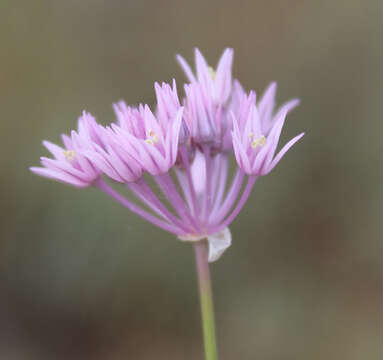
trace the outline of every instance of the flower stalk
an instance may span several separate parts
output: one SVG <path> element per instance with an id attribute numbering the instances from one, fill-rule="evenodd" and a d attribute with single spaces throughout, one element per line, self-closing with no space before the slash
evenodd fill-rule
<path id="1" fill-rule="evenodd" d="M 218 360 L 215 329 L 214 311 L 212 290 L 211 283 L 211 279 L 208 261 L 208 249 L 206 240 L 195 242 L 194 246 L 199 288 L 202 323 L 204 343 L 205 355 L 205 360 Z"/>

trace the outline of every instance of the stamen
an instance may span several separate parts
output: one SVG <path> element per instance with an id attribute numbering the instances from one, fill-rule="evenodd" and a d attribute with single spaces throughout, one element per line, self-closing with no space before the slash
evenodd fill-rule
<path id="1" fill-rule="evenodd" d="M 156 143 L 158 143 L 159 139 L 158 135 L 152 130 L 149 130 L 148 133 L 148 135 L 151 137 L 145 140 L 145 141 L 147 144 L 154 145 Z"/>
<path id="2" fill-rule="evenodd" d="M 74 150 L 64 150 L 63 153 L 67 160 L 71 161 L 75 159 L 76 154 Z"/>
<path id="3" fill-rule="evenodd" d="M 251 147 L 254 149 L 255 149 L 259 146 L 263 146 L 266 142 L 266 140 L 265 136 L 262 135 L 262 136 L 256 139 L 251 143 Z"/>
<path id="4" fill-rule="evenodd" d="M 249 137 L 250 140 L 253 139 L 253 138 L 255 134 L 252 132 L 250 132 Z"/>
<path id="5" fill-rule="evenodd" d="M 209 74 L 213 81 L 215 80 L 216 76 L 216 72 L 213 68 L 209 66 L 208 69 Z"/>
<path id="6" fill-rule="evenodd" d="M 154 143 L 157 143 L 159 140 L 157 133 L 156 135 L 155 133 L 152 137 Z"/>

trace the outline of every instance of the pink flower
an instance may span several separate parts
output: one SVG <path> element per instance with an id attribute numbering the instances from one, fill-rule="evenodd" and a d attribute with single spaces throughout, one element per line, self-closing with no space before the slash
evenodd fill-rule
<path id="1" fill-rule="evenodd" d="M 177 55 L 177 59 L 182 67 L 186 75 L 191 83 L 198 83 L 200 84 L 205 97 L 211 97 L 215 104 L 224 104 L 229 98 L 231 94 L 232 82 L 232 74 L 231 70 L 233 59 L 233 50 L 228 48 L 223 53 L 215 71 L 211 66 L 209 66 L 203 56 L 198 49 L 195 49 L 195 54 L 196 76 L 193 73 L 190 67 L 181 55 Z"/>
<path id="2" fill-rule="evenodd" d="M 264 118 L 261 118 L 260 112 L 253 101 L 255 95 L 251 94 L 243 103 L 251 104 L 247 109 L 246 105 L 237 119 L 233 113 L 234 121 L 234 128 L 232 133 L 234 150 L 237 161 L 239 166 L 246 174 L 256 176 L 265 175 L 269 173 L 286 153 L 305 133 L 302 133 L 295 137 L 286 144 L 278 154 L 274 157 L 284 123 L 288 110 L 285 108 L 279 112 L 272 124 L 272 127 L 269 132 L 264 131 L 263 122 Z"/>
<path id="3" fill-rule="evenodd" d="M 193 144 L 197 145 L 210 143 L 220 151 L 231 150 L 230 133 L 232 126 L 229 114 L 230 110 L 238 104 L 236 101 L 242 89 L 238 81 L 232 81 L 232 73 L 233 49 L 226 49 L 218 63 L 216 70 L 209 66 L 199 50 L 195 48 L 196 77 L 187 62 L 179 55 L 176 56 L 190 83 L 184 86 L 186 96 L 184 100 L 186 124 L 187 124 L 192 138 Z"/>
<path id="4" fill-rule="evenodd" d="M 185 84 L 185 92 L 186 96 L 185 101 L 185 118 L 193 141 L 199 144 L 208 143 L 215 143 L 219 142 L 219 132 L 220 118 L 222 115 L 221 109 L 217 109 L 213 103 L 211 97 L 204 97 L 204 93 L 202 87 L 199 83 Z"/>
<path id="5" fill-rule="evenodd" d="M 103 173 L 115 181 L 122 183 L 127 183 L 137 181 L 142 175 L 143 171 L 142 167 L 133 155 L 132 147 L 129 147 L 129 144 L 125 142 L 121 142 L 120 136 L 116 135 L 110 128 L 105 128 L 99 125 L 98 125 L 96 130 L 100 140 L 99 144 L 95 143 L 87 150 L 83 152 L 83 155 L 97 168 Z"/>
<path id="6" fill-rule="evenodd" d="M 157 102 L 155 111 L 143 104 L 133 107 L 121 102 L 114 105 L 117 121 L 106 127 L 99 125 L 91 115 L 84 112 L 78 123 L 78 131 L 72 131 L 71 137 L 63 135 L 64 149 L 47 141 L 43 143 L 53 155 L 55 159 L 41 158 L 42 168 L 30 168 L 34 173 L 79 187 L 94 186 L 110 196 L 135 213 L 157 226 L 178 236 L 180 240 L 192 242 L 207 238 L 209 245 L 209 261 L 217 260 L 231 243 L 231 235 L 228 227 L 244 206 L 258 177 L 269 173 L 291 147 L 302 137 L 303 133 L 292 139 L 277 154 L 276 150 L 287 113 L 299 103 L 296 99 L 284 104 L 280 109 L 275 111 L 275 97 L 276 85 L 272 83 L 258 102 L 254 91 L 247 94 L 237 80 L 233 80 L 231 71 L 233 56 L 233 49 L 226 49 L 218 63 L 216 70 L 211 69 L 200 52 L 195 50 L 196 76 L 181 56 L 177 57 L 190 82 L 184 86 L 186 96 L 179 101 L 175 80 L 171 85 L 164 83 L 154 85 Z M 133 203 L 108 184 L 108 179 L 124 185 L 138 201 Z M 232 177 L 229 172 L 229 163 L 233 153 L 238 165 Z M 145 180 L 144 173 L 149 174 L 158 186 L 154 187 Z"/>
<path id="7" fill-rule="evenodd" d="M 62 133 L 63 148 L 48 141 L 43 141 L 43 144 L 53 156 L 54 160 L 45 157 L 41 157 L 41 165 L 44 167 L 32 167 L 31 171 L 39 175 L 43 176 L 78 187 L 88 187 L 93 181 L 99 177 L 100 170 L 91 164 L 83 154 L 83 152 L 91 148 L 92 136 L 91 132 L 86 132 L 84 127 L 86 122 L 91 122 L 94 120 L 91 115 L 84 112 L 82 117 L 79 120 L 79 133 L 72 131 L 70 137 Z"/>

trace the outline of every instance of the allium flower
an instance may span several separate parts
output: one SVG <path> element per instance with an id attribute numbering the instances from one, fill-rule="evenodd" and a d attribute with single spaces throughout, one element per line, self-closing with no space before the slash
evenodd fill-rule
<path id="1" fill-rule="evenodd" d="M 78 131 L 71 131 L 71 136 L 62 135 L 63 148 L 44 140 L 43 145 L 53 154 L 54 159 L 41 157 L 41 167 L 31 167 L 34 173 L 80 188 L 94 186 L 149 222 L 177 236 L 181 241 L 194 242 L 200 291 L 206 360 L 217 360 L 210 276 L 208 262 L 217 260 L 231 244 L 231 235 L 228 227 L 244 206 L 258 177 L 268 174 L 296 142 L 302 137 L 303 133 L 288 141 L 279 152 L 276 151 L 286 116 L 300 101 L 293 99 L 275 110 L 276 83 L 271 83 L 257 103 L 255 91 L 245 92 L 238 80 L 232 78 L 233 49 L 225 50 L 215 70 L 209 66 L 197 48 L 195 54 L 196 76 L 181 55 L 177 57 L 189 81 L 184 87 L 185 97 L 179 101 L 175 80 L 171 85 L 164 83 L 154 85 L 157 103 L 154 112 L 147 105 L 129 106 L 122 102 L 113 105 L 117 121 L 106 127 L 99 125 L 89 113 L 84 112 L 78 122 Z M 110 181 L 122 184 L 135 197 L 134 202 L 109 185 Z M 229 179 L 229 161 L 234 155 L 237 165 L 234 175 Z M 157 194 L 152 182 L 167 200 L 166 205 Z M 145 180 L 145 173 L 154 180 L 149 183 Z"/>
<path id="2" fill-rule="evenodd" d="M 89 113 L 84 112 L 78 123 L 78 131 L 72 131 L 70 137 L 63 135 L 63 148 L 46 141 L 42 144 L 52 153 L 54 159 L 41 158 L 42 168 L 30 168 L 34 173 L 79 187 L 95 186 L 137 214 L 159 227 L 176 235 L 183 241 L 197 242 L 207 237 L 209 248 L 209 261 L 215 261 L 231 243 L 231 235 L 228 227 L 243 207 L 257 178 L 270 172 L 285 154 L 304 134 L 299 135 L 291 140 L 276 154 L 279 139 L 287 113 L 298 104 L 298 100 L 291 100 L 275 112 L 275 99 L 276 85 L 272 82 L 258 103 L 254 91 L 247 94 L 237 80 L 233 80 L 231 70 L 233 58 L 233 49 L 225 50 L 215 70 L 209 66 L 197 48 L 195 54 L 196 76 L 181 55 L 177 57 L 189 81 L 184 87 L 186 96 L 179 101 L 175 81 L 171 84 L 154 84 L 157 106 L 153 112 L 148 105 L 130 106 L 121 101 L 113 106 L 118 121 L 106 127 L 99 125 Z M 131 201 L 109 185 L 106 179 L 123 184 L 135 196 L 136 202 Z M 145 173 L 150 174 L 168 201 L 166 205 L 144 178 Z M 238 165 L 234 175 L 229 182 L 229 162 L 233 152 Z"/>
<path id="3" fill-rule="evenodd" d="M 246 174 L 255 176 L 266 175 L 271 171 L 283 156 L 303 135 L 303 133 L 295 137 L 286 144 L 278 154 L 274 157 L 288 109 L 284 108 L 271 120 L 271 115 L 266 113 L 263 118 L 253 100 L 255 94 L 251 93 L 248 98 L 243 101 L 248 104 L 245 111 L 240 112 L 238 119 L 233 113 L 233 125 L 232 138 L 234 150 L 238 165 Z M 272 127 L 267 131 L 269 123 Z M 265 119 L 267 122 L 265 127 Z"/>
<path id="4" fill-rule="evenodd" d="M 245 94 L 237 79 L 233 83 L 231 70 L 233 58 L 233 49 L 227 49 L 225 50 L 219 62 L 216 70 L 209 66 L 200 52 L 196 48 L 195 53 L 196 77 L 193 73 L 190 67 L 184 59 L 178 55 L 177 59 L 191 83 L 184 86 L 186 95 L 184 100 L 186 121 L 190 129 L 192 139 L 194 144 L 203 144 L 210 143 L 212 149 L 216 149 L 221 152 L 226 150 L 231 151 L 232 147 L 230 131 L 231 131 L 231 124 L 230 111 L 237 112 L 241 97 Z"/>
<path id="5" fill-rule="evenodd" d="M 78 123 L 79 133 L 73 130 L 70 137 L 62 133 L 63 148 L 48 141 L 43 141 L 43 144 L 53 156 L 54 160 L 45 157 L 41 157 L 41 165 L 44 167 L 31 167 L 30 170 L 39 175 L 44 176 L 62 182 L 78 187 L 88 187 L 93 181 L 99 177 L 100 170 L 89 162 L 82 152 L 92 148 L 92 144 L 97 142 L 97 137 L 92 136 L 91 131 L 94 120 L 91 115 L 84 112 Z"/>
<path id="6" fill-rule="evenodd" d="M 177 55 L 177 58 L 185 73 L 191 83 L 196 83 L 200 84 L 203 92 L 206 97 L 211 97 L 215 104 L 225 104 L 231 95 L 232 81 L 232 74 L 231 70 L 233 58 L 233 50 L 228 48 L 224 52 L 219 62 L 216 70 L 209 66 L 203 56 L 197 48 L 195 51 L 196 77 L 187 63 L 182 56 Z"/>

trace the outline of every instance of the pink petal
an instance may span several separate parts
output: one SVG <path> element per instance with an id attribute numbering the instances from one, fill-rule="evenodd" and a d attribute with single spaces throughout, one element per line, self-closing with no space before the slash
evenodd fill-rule
<path id="1" fill-rule="evenodd" d="M 298 135 L 292 139 L 287 143 L 285 145 L 276 156 L 271 163 L 269 167 L 268 167 L 266 171 L 269 172 L 271 171 L 282 158 L 293 145 L 301 139 L 304 135 L 303 131 L 302 133 Z"/>
<path id="2" fill-rule="evenodd" d="M 182 56 L 178 55 L 176 55 L 176 58 L 178 62 L 182 68 L 185 74 L 190 82 L 196 82 L 196 79 L 190 67 Z"/>
<path id="3" fill-rule="evenodd" d="M 209 67 L 205 59 L 199 50 L 200 49 L 195 48 L 195 53 L 196 71 L 199 84 L 200 83 L 205 94 L 213 94 L 214 92 L 214 86 L 209 69 Z"/>
<path id="4" fill-rule="evenodd" d="M 286 118 L 287 112 L 283 112 L 279 117 L 271 130 L 271 131 L 267 138 L 267 141 L 270 142 L 270 149 L 267 156 L 265 160 L 264 167 L 267 168 L 271 162 L 276 150 L 279 141 L 280 135 Z"/>
<path id="5" fill-rule="evenodd" d="M 275 82 L 272 82 L 267 88 L 264 93 L 259 102 L 258 106 L 260 115 L 262 119 L 266 119 L 267 122 L 270 117 L 271 117 L 274 107 L 275 103 L 275 98 L 276 90 L 277 86 Z"/>
<path id="6" fill-rule="evenodd" d="M 231 69 L 233 60 L 233 49 L 227 48 L 222 55 L 217 67 L 215 82 L 216 91 L 217 95 L 217 99 L 223 103 L 227 100 L 229 96 L 231 91 L 232 81 L 232 73 Z"/>
<path id="7" fill-rule="evenodd" d="M 43 142 L 44 147 L 46 147 L 51 154 L 58 160 L 64 160 L 65 158 L 64 151 L 66 150 L 61 147 L 55 144 L 45 140 Z"/>
<path id="8" fill-rule="evenodd" d="M 109 155 L 102 149 L 97 147 L 97 151 L 83 151 L 83 155 L 87 157 L 94 165 L 97 168 L 111 178 L 119 182 L 124 182 L 122 178 L 121 177 L 111 165 L 109 161 Z"/>
<path id="9" fill-rule="evenodd" d="M 88 176 L 83 172 L 77 169 L 71 165 L 68 161 L 64 160 L 62 161 L 50 159 L 45 157 L 41 157 L 41 163 L 43 166 L 51 169 L 60 171 L 65 172 L 84 181 L 86 181 L 90 180 Z"/>
<path id="10" fill-rule="evenodd" d="M 37 175 L 52 179 L 61 182 L 69 184 L 78 187 L 86 187 L 89 185 L 87 182 L 83 182 L 80 180 L 66 173 L 45 168 L 37 167 L 31 167 L 30 170 Z"/>
<path id="11" fill-rule="evenodd" d="M 236 159 L 240 168 L 247 174 L 251 174 L 251 168 L 248 155 L 247 155 L 242 143 L 241 142 L 235 132 L 233 130 L 232 135 L 233 143 L 233 147 Z"/>
<path id="12" fill-rule="evenodd" d="M 66 149 L 73 149 L 73 146 L 71 138 L 67 135 L 65 134 L 63 134 L 61 135 L 62 141 Z"/>
<path id="13" fill-rule="evenodd" d="M 177 154 L 178 149 L 179 137 L 181 126 L 183 118 L 183 112 L 184 108 L 182 106 L 178 112 L 175 119 L 174 118 L 174 123 L 172 127 L 172 159 L 173 157 L 175 162 Z"/>
<path id="14" fill-rule="evenodd" d="M 266 122 L 264 121 L 262 125 L 263 129 L 265 135 L 267 135 L 274 124 L 281 115 L 284 112 L 288 113 L 297 106 L 299 105 L 300 101 L 299 99 L 293 99 L 285 103 L 280 107 L 275 115 Z"/>

